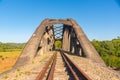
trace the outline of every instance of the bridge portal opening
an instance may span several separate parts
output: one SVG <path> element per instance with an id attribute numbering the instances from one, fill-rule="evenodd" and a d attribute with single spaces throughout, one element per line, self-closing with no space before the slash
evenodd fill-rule
<path id="1" fill-rule="evenodd" d="M 55 44 L 54 42 L 55 49 L 61 49 L 62 48 L 62 44 L 63 34 L 63 24 L 54 24 L 53 27 L 54 32 Z"/>

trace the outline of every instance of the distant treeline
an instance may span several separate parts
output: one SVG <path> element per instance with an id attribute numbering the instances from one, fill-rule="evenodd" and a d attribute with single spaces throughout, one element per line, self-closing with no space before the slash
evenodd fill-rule
<path id="1" fill-rule="evenodd" d="M 91 42 L 98 52 L 99 54 L 102 58 L 106 64 L 108 66 L 116 69 L 120 69 L 120 37 L 117 38 L 112 40 L 106 40 L 102 41 L 96 40 L 91 41 Z M 17 51 L 21 51 L 24 47 L 26 43 L 4 43 L 0 42 L 0 52 L 6 52 Z M 58 48 L 59 47 L 60 49 L 61 45 L 61 42 L 57 41 L 59 42 L 54 43 L 57 45 L 54 45 Z"/>
<path id="2" fill-rule="evenodd" d="M 98 52 L 99 54 L 102 58 L 106 64 L 108 66 L 116 69 L 120 69 L 120 39 L 118 36 L 118 38 L 111 40 L 101 41 L 97 40 L 93 40 L 92 43 Z"/>
<path id="3" fill-rule="evenodd" d="M 17 51 L 21 51 L 25 45 L 27 43 L 4 43 L 0 42 L 0 52 L 6 52 Z"/>

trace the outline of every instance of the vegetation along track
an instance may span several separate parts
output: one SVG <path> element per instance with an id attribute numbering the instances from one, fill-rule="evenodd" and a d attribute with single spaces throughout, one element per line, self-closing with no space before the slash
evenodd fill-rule
<path id="1" fill-rule="evenodd" d="M 60 80 L 58 79 L 63 80 L 67 80 L 65 79 L 72 80 L 91 80 L 86 74 L 82 72 L 78 66 L 68 57 L 67 57 L 63 51 L 61 49 L 60 52 L 58 52 L 54 54 L 53 55 L 49 60 L 48 63 L 47 61 L 43 68 L 38 75 L 36 79 L 37 80 Z M 63 63 L 62 65 L 59 59 L 63 59 L 61 60 Z M 60 70 L 61 71 L 57 71 L 55 70 L 59 68 Z M 58 65 L 57 61 L 60 62 Z M 61 66 L 60 68 L 58 67 L 56 66 Z M 63 70 L 64 70 L 64 72 L 60 72 Z M 66 77 L 64 77 L 65 75 L 66 73 Z M 65 66 L 62 66 L 63 64 Z M 63 76 L 61 76 L 62 73 Z M 55 75 L 57 75 L 57 79 L 56 76 Z M 63 79 L 60 79 L 61 78 Z"/>

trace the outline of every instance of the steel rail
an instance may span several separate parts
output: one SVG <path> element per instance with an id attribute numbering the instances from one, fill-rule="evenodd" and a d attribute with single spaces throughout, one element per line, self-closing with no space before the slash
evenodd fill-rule
<path id="1" fill-rule="evenodd" d="M 47 60 L 47 62 L 39 73 L 37 77 L 36 76 L 36 80 L 42 80 L 44 77 L 46 72 L 49 67 L 50 64 L 54 65 L 53 66 L 54 67 L 55 67 L 55 62 L 57 61 L 55 61 L 57 53 L 55 53 L 49 60 L 48 62 Z M 54 72 L 51 70 L 55 69 L 53 68 L 52 69 L 52 65 L 50 70 L 52 71 L 52 72 L 51 72 L 46 76 L 48 76 L 48 80 L 51 80 L 52 80 L 53 76 L 53 74 Z M 53 62 L 54 62 L 54 63 L 53 64 Z M 52 75 L 52 78 L 51 77 Z M 49 79 L 49 78 L 50 78 L 51 79 Z"/>
<path id="2" fill-rule="evenodd" d="M 77 66 L 79 65 L 77 65 L 66 55 L 64 53 L 61 49 L 60 52 L 60 53 L 62 57 L 64 62 L 67 69 L 68 72 L 69 70 L 68 76 L 69 74 L 70 80 L 92 80 Z M 47 74 L 46 80 L 53 80 L 53 77 L 56 63 L 56 59 L 57 53 L 55 53 L 44 66 L 43 68 L 37 77 L 36 80 L 42 80 L 44 78 L 46 71 L 47 73 L 48 68 L 49 68 L 49 72 Z M 50 64 L 50 69 L 49 66 Z"/>
<path id="3" fill-rule="evenodd" d="M 73 76 L 74 80 L 92 80 L 78 67 L 79 66 L 75 64 L 70 58 L 66 56 L 62 50 L 60 51 L 62 58 L 63 56 L 64 62 L 65 60 L 66 65 L 70 71 Z"/>
<path id="4" fill-rule="evenodd" d="M 63 54 L 62 52 L 61 55 L 63 58 L 63 59 L 67 66 L 70 70 L 70 71 L 72 74 L 75 80 L 79 80 L 79 77 L 78 79 L 77 75 L 73 70 L 71 66 Z"/>
<path id="5" fill-rule="evenodd" d="M 49 73 L 47 77 L 47 80 L 53 80 L 53 77 L 55 68 L 57 55 L 55 55 L 55 56 L 52 63 L 51 67 L 49 71 Z"/>

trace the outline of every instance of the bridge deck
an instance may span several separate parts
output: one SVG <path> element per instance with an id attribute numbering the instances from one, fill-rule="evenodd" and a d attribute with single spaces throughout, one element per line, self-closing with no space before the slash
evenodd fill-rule
<path id="1" fill-rule="evenodd" d="M 36 79 L 37 80 L 91 80 L 85 73 L 81 71 L 79 67 L 69 58 L 68 58 L 62 50 L 59 51 L 61 52 L 54 53 L 52 57 L 48 60 L 38 75 Z M 57 65 L 56 63 L 57 61 Z"/>

